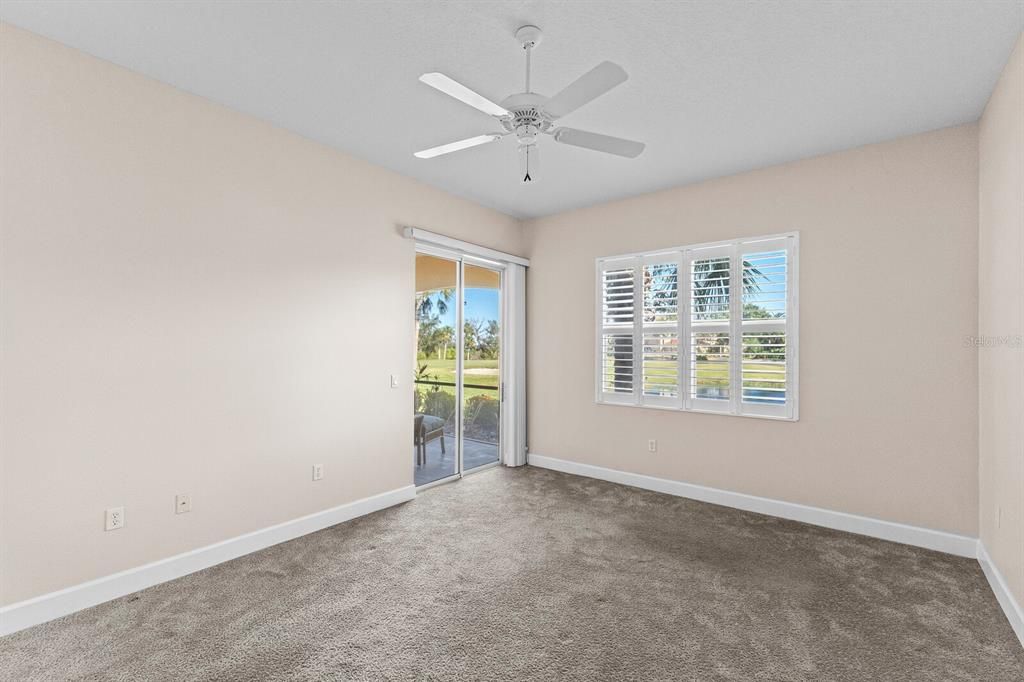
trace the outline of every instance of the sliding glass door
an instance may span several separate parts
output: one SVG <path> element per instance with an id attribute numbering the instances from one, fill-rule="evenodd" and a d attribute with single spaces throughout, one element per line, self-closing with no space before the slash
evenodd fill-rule
<path id="1" fill-rule="evenodd" d="M 459 471 L 456 438 L 458 432 L 457 357 L 458 353 L 459 283 L 460 262 L 424 254 L 417 254 L 416 263 L 415 319 L 416 329 L 413 438 L 416 485 L 421 485 L 456 475 Z"/>
<path id="2" fill-rule="evenodd" d="M 464 262 L 464 284 L 463 289 L 464 311 L 462 349 L 462 392 L 463 396 L 462 445 L 464 471 L 499 462 L 499 436 L 501 400 L 501 299 L 501 273 L 496 270 Z"/>
<path id="3" fill-rule="evenodd" d="M 466 472 L 497 463 L 500 459 L 502 306 L 501 301 L 502 272 L 500 266 L 493 267 L 455 255 L 421 251 L 416 258 L 416 285 L 414 311 L 416 325 L 413 454 L 415 484 L 419 486 L 459 477 Z"/>

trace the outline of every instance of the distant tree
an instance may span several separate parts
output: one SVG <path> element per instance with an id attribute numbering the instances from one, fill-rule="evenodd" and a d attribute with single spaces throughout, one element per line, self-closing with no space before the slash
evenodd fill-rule
<path id="1" fill-rule="evenodd" d="M 464 346 L 467 359 L 496 359 L 498 355 L 500 342 L 500 326 L 496 320 L 486 320 L 474 319 L 465 321 L 464 330 Z"/>
<path id="2" fill-rule="evenodd" d="M 743 348 L 744 358 L 754 360 L 765 360 L 773 362 L 785 362 L 784 333 L 767 331 L 755 334 L 744 334 Z M 743 307 L 743 319 L 780 319 L 785 317 L 785 312 L 772 312 L 754 303 L 746 303 Z"/>
<path id="3" fill-rule="evenodd" d="M 436 333 L 440 326 L 440 321 L 436 318 L 430 318 L 418 322 L 417 331 L 417 351 L 427 356 L 432 355 L 436 350 L 436 343 L 437 337 Z"/>
<path id="4" fill-rule="evenodd" d="M 786 315 L 782 312 L 774 313 L 754 303 L 745 303 L 743 307 L 743 319 L 780 319 Z"/>
<path id="5" fill-rule="evenodd" d="M 464 323 L 463 344 L 465 359 L 479 359 L 479 344 L 480 336 L 483 326 L 483 322 L 479 320 L 466 320 Z"/>
<path id="6" fill-rule="evenodd" d="M 438 359 L 448 359 L 449 351 L 450 346 L 454 350 L 455 336 L 455 330 L 452 326 L 445 325 L 438 330 L 438 335 L 437 344 L 439 348 Z"/>
<path id="7" fill-rule="evenodd" d="M 489 320 L 481 334 L 479 344 L 481 359 L 498 359 L 500 351 L 500 326 L 497 320 Z"/>
<path id="8" fill-rule="evenodd" d="M 441 324 L 437 318 L 430 318 L 419 323 L 417 334 L 417 350 L 426 357 L 436 356 L 439 360 L 447 357 L 448 349 L 454 342 L 454 329 L 450 326 Z"/>
<path id="9" fill-rule="evenodd" d="M 417 356 L 422 352 L 425 357 L 433 354 L 437 349 L 438 343 L 443 343 L 438 335 L 436 328 L 440 323 L 440 317 L 447 313 L 449 304 L 454 293 L 454 289 L 440 289 L 440 290 L 417 292 L 415 298 L 414 306 L 415 320 L 415 339 Z M 445 354 L 448 348 L 445 346 Z"/>

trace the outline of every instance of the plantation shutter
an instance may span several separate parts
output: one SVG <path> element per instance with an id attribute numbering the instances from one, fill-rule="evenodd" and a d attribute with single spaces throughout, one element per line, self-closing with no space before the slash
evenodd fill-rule
<path id="1" fill-rule="evenodd" d="M 598 402 L 789 419 L 797 419 L 797 234 L 702 245 L 598 261 L 597 398 Z"/>
<path id="2" fill-rule="evenodd" d="M 679 322 L 680 294 L 680 254 L 676 252 L 644 257 L 641 271 L 642 281 L 642 311 L 640 343 L 641 380 L 639 402 L 648 405 L 681 406 L 681 363 Z"/>
<path id="3" fill-rule="evenodd" d="M 793 280 L 795 268 L 795 238 L 786 238 L 744 242 L 739 246 L 744 284 L 742 315 L 739 324 L 741 368 L 739 413 L 744 414 L 795 418 L 795 365 L 792 361 L 792 347 L 795 342 L 791 331 L 795 317 L 795 307 Z"/>
<path id="4" fill-rule="evenodd" d="M 733 249 L 730 245 L 695 249 L 687 251 L 687 272 L 689 288 L 687 355 L 688 370 L 687 405 L 690 409 L 719 412 L 732 412 L 732 379 L 733 375 L 731 321 L 734 317 L 733 276 Z"/>
<path id="5" fill-rule="evenodd" d="M 598 311 L 600 328 L 600 337 L 598 351 L 598 392 L 603 402 L 626 403 L 635 403 L 639 365 L 636 359 L 636 327 L 639 292 L 637 284 L 637 259 L 630 258 L 606 262 L 599 271 L 600 306 Z"/>

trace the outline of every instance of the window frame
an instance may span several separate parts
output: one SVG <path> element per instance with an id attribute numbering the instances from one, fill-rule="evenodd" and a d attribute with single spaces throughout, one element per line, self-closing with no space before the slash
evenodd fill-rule
<path id="1" fill-rule="evenodd" d="M 799 231 L 735 239 L 595 258 L 595 402 L 599 404 L 793 421 L 799 420 Z M 775 405 L 743 401 L 743 334 L 753 330 L 785 333 L 785 405 Z M 745 255 L 786 251 L 785 320 L 743 320 L 744 297 L 742 289 L 743 267 Z M 692 336 L 698 328 L 729 335 L 729 390 L 727 399 L 698 398 L 693 395 Z M 691 286 L 693 261 L 729 256 L 729 321 L 695 322 L 692 318 Z M 675 334 L 677 345 L 676 396 L 644 395 L 644 346 L 646 334 L 659 332 Z M 676 264 L 677 302 L 675 323 L 646 322 L 644 316 L 644 274 L 646 265 Z M 604 335 L 632 333 L 632 393 L 604 391 Z M 631 323 L 606 324 L 604 316 L 604 272 L 623 269 L 633 269 L 633 318 Z"/>

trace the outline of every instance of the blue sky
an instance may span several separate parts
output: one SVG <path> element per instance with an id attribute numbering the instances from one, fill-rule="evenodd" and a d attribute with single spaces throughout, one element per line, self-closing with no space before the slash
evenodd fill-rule
<path id="1" fill-rule="evenodd" d="M 465 293 L 465 306 L 464 319 L 500 320 L 499 293 L 497 289 L 482 289 L 466 288 Z"/>

